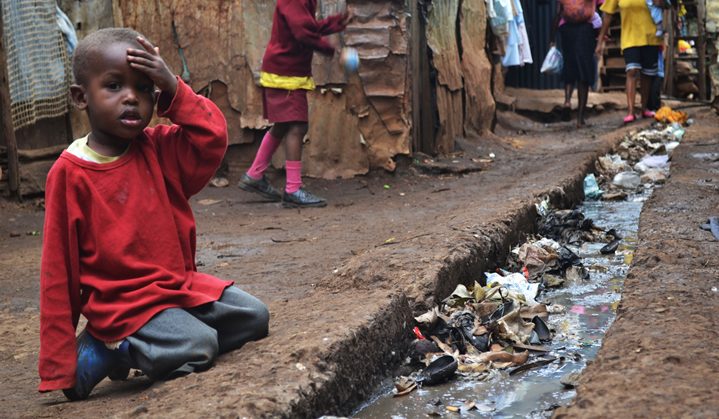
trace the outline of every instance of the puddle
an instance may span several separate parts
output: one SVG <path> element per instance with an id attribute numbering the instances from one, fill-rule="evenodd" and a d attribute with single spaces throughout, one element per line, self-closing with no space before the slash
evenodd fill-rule
<path id="1" fill-rule="evenodd" d="M 649 192 L 643 196 L 635 196 L 625 201 L 616 202 L 600 201 L 586 202 L 578 208 L 598 226 L 608 230 L 613 228 L 623 236 L 624 240 L 615 254 L 602 256 L 600 249 L 607 243 L 585 243 L 580 248 L 568 246 L 579 256 L 590 272 L 590 280 L 569 284 L 562 288 L 549 290 L 541 295 L 539 300 L 564 305 L 567 309 L 566 314 L 550 316 L 548 324 L 557 332 L 550 345 L 552 356 L 562 357 L 563 361 L 510 376 L 506 370 L 498 370 L 485 381 L 471 381 L 459 377 L 441 386 L 421 388 L 403 397 L 392 397 L 393 382 L 388 379 L 374 396 L 352 415 L 357 418 L 410 418 L 453 415 L 446 406 L 459 407 L 468 402 L 474 402 L 475 409 L 462 412 L 463 416 L 503 418 L 516 417 L 549 417 L 556 407 L 568 404 L 575 395 L 575 390 L 566 390 L 559 380 L 568 374 L 581 371 L 596 354 L 601 345 L 603 336 L 614 318 L 623 285 L 635 248 L 640 212 Z"/>

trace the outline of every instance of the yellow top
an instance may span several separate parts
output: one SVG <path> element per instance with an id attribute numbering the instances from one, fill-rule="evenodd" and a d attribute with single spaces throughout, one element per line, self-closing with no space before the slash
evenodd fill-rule
<path id="1" fill-rule="evenodd" d="M 105 156 L 98 153 L 91 149 L 88 145 L 88 134 L 84 137 L 75 140 L 67 149 L 68 152 L 84 160 L 102 164 L 114 162 L 124 155 L 125 151 L 121 156 Z"/>
<path id="2" fill-rule="evenodd" d="M 273 88 L 287 90 L 298 90 L 302 89 L 307 90 L 315 90 L 315 83 L 311 76 L 283 76 L 271 73 L 261 72 L 260 75 L 260 85 L 263 87 Z"/>
<path id="3" fill-rule="evenodd" d="M 606 13 L 613 14 L 620 12 L 621 22 L 621 47 L 622 51 L 628 48 L 635 47 L 655 45 L 662 45 L 662 40 L 655 35 L 657 30 L 656 25 L 652 19 L 646 0 L 606 0 L 599 10 Z"/>

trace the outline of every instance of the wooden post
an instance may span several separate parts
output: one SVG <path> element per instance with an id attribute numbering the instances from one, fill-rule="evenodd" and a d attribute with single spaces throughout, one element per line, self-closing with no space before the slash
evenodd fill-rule
<path id="1" fill-rule="evenodd" d="M 0 122 L 3 136 L 6 142 L 8 159 L 8 182 L 10 195 L 20 197 L 20 180 L 19 165 L 17 145 L 11 112 L 11 105 L 8 74 L 7 69 L 6 49 L 3 41 L 4 27 L 2 14 L 0 11 Z"/>
<path id="2" fill-rule="evenodd" d="M 669 96 L 674 97 L 675 95 L 675 82 L 674 78 L 676 73 L 675 69 L 676 37 L 676 9 L 673 7 L 665 13 L 664 20 L 665 22 L 669 22 L 668 27 L 668 36 L 666 48 L 664 52 L 665 66 L 664 92 Z"/>
<path id="3" fill-rule="evenodd" d="M 696 48 L 697 48 L 698 60 L 697 66 L 698 74 L 699 100 L 703 101 L 707 99 L 707 70 L 706 47 L 705 24 L 706 19 L 705 6 L 705 0 L 697 0 L 697 16 L 698 36 Z"/>

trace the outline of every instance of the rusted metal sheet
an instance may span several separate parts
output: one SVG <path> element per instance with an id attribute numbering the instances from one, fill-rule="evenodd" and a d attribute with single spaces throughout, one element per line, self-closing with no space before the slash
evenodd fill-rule
<path id="1" fill-rule="evenodd" d="M 395 169 L 394 157 L 399 154 L 408 154 L 411 124 L 408 82 L 407 78 L 409 34 L 404 2 L 377 2 L 349 1 L 347 5 L 356 16 L 342 35 L 343 44 L 357 49 L 362 63 L 356 76 L 347 76 L 340 67 L 336 57 L 331 59 L 315 55 L 313 74 L 320 89 L 340 85 L 344 86 L 342 94 L 347 96 L 343 109 L 355 118 L 346 121 L 359 129 L 361 142 L 354 136 L 346 137 L 348 128 L 340 125 L 328 124 L 326 117 L 337 114 L 336 101 L 316 100 L 317 94 L 312 96 L 312 112 L 310 116 L 310 143 L 306 154 L 311 156 L 318 155 L 315 150 L 336 147 L 333 143 L 348 141 L 347 150 L 352 150 L 356 143 L 363 144 L 365 152 L 356 155 L 354 159 L 343 158 L 348 166 L 359 168 L 362 163 L 368 165 L 362 170 L 355 173 L 364 173 L 369 168 L 381 167 L 390 171 Z M 322 17 L 342 9 L 342 0 L 322 0 L 319 8 Z M 322 176 L 329 177 L 339 170 L 328 168 Z M 320 167 L 314 159 L 308 158 L 305 164 Z M 342 169 L 343 176 L 349 175 L 350 171 Z M 324 105 L 332 108 L 325 110 Z"/>
<path id="2" fill-rule="evenodd" d="M 491 131 L 495 110 L 495 103 L 491 90 L 491 81 L 492 67 L 486 53 L 486 40 L 487 18 L 486 5 L 484 0 L 463 0 L 460 15 L 460 29 L 462 44 L 462 69 L 464 78 L 465 98 L 465 119 L 464 124 L 465 134 L 481 135 Z"/>
<path id="3" fill-rule="evenodd" d="M 457 137 L 463 136 L 463 87 L 462 68 L 457 41 L 457 29 L 456 25 L 460 0 L 442 0 L 432 2 L 431 7 L 428 12 L 427 33 L 428 45 L 432 51 L 432 63 L 437 72 L 436 97 L 440 126 L 436 141 L 436 151 L 440 153 L 448 153 L 453 151 L 454 142 Z"/>
<path id="4" fill-rule="evenodd" d="M 267 123 L 262 117 L 262 105 L 261 90 L 255 83 L 266 44 L 269 39 L 274 2 L 258 1 L 203 1 L 159 0 L 151 2 L 136 0 L 123 1 L 113 0 L 115 22 L 119 26 L 131 27 L 141 32 L 158 46 L 169 66 L 178 74 L 189 71 L 190 84 L 195 91 L 203 92 L 216 101 L 227 118 L 231 133 L 230 142 L 235 144 L 250 141 L 255 136 L 249 135 L 242 130 L 266 128 Z M 186 59 L 184 63 L 179 53 L 181 47 Z"/>
<path id="5" fill-rule="evenodd" d="M 338 112 L 337 109 L 347 109 L 350 96 L 331 89 L 323 89 L 323 93 L 314 95 L 310 110 L 311 119 L 308 136 L 309 142 L 305 144 L 305 150 L 303 155 L 305 175 L 328 178 L 346 178 L 361 174 L 367 173 L 369 168 L 368 147 L 364 143 L 357 121 L 357 117 L 349 112 Z M 332 137 L 326 137 L 327 133 L 332 133 Z"/>

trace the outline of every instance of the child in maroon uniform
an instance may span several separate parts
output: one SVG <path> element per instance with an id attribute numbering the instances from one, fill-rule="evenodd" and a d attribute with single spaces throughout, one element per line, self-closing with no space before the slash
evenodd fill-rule
<path id="1" fill-rule="evenodd" d="M 203 188 L 219 166 L 227 146 L 227 127 L 221 111 L 209 100 L 198 95 L 170 72 L 156 48 L 134 31 L 127 29 L 102 29 L 81 41 L 74 53 L 72 99 L 89 117 L 92 132 L 76 141 L 61 155 L 48 174 L 40 295 L 40 392 L 61 390 L 72 400 L 84 399 L 104 377 L 126 378 L 130 367 L 141 369 L 150 379 L 166 379 L 209 368 L 218 354 L 267 335 L 269 314 L 265 305 L 254 297 L 213 276 L 195 271 L 195 222 L 188 199 Z M 157 101 L 158 113 L 175 124 L 147 128 Z M 80 313 L 87 318 L 87 327 L 76 339 L 75 333 Z"/>
<path id="2" fill-rule="evenodd" d="M 347 13 L 338 14 L 319 21 L 315 20 L 316 0 L 278 0 L 274 13 L 271 37 L 263 58 L 260 81 L 263 91 L 264 117 L 274 124 L 264 137 L 251 168 L 243 175 L 239 185 L 242 189 L 257 193 L 271 200 L 282 201 L 285 207 L 323 207 L 327 202 L 302 188 L 301 171 L 302 141 L 307 131 L 308 113 L 307 91 L 316 88 L 311 76 L 312 57 L 314 50 L 330 56 L 338 50 L 337 41 L 329 41 L 322 37 L 343 31 L 351 16 Z M 284 139 L 285 144 L 286 162 L 286 186 L 282 195 L 265 179 L 264 172 L 271 162 L 271 157 Z"/>

